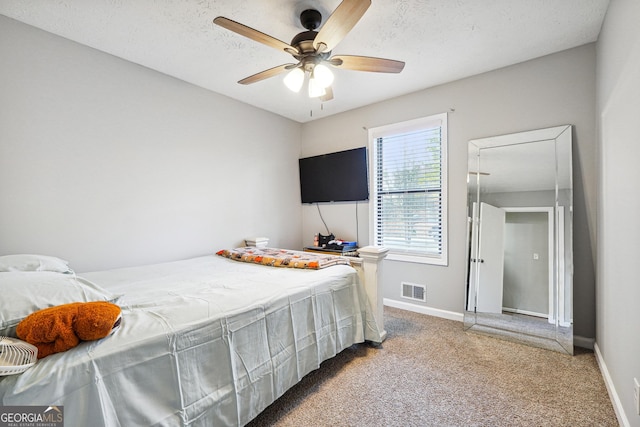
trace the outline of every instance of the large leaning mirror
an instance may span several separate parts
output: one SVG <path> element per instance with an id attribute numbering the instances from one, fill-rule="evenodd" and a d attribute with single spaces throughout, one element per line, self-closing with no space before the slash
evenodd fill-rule
<path id="1" fill-rule="evenodd" d="M 468 254 L 464 323 L 465 329 L 573 355 L 572 300 L 573 254 L 572 245 L 572 125 L 554 127 L 469 141 L 468 178 Z"/>

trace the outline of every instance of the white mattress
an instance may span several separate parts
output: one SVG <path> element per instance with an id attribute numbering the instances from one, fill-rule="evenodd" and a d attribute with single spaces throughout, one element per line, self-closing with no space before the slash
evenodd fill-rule
<path id="1" fill-rule="evenodd" d="M 87 279 L 109 290 L 123 295 L 118 303 L 123 309 L 123 325 L 111 336 L 99 341 L 82 343 L 74 349 L 44 358 L 23 374 L 0 378 L 0 400 L 3 405 L 64 405 L 65 426 L 117 426 L 174 425 L 223 426 L 244 425 L 308 373 L 345 348 L 365 340 L 380 342 L 380 335 L 363 289 L 353 268 L 341 265 L 315 271 L 269 267 L 238 262 L 216 256 L 207 256 L 173 263 L 81 274 Z"/>

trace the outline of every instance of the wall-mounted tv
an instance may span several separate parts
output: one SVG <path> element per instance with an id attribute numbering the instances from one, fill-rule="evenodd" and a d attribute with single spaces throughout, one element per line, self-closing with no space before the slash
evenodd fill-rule
<path id="1" fill-rule="evenodd" d="M 301 198 L 303 203 L 308 203 L 369 200 L 367 151 L 366 147 L 354 149 L 299 159 Z"/>

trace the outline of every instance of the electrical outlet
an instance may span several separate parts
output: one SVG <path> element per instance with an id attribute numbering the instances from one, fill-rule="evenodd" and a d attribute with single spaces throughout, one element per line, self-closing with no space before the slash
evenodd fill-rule
<path id="1" fill-rule="evenodd" d="M 634 378 L 634 398 L 636 410 L 636 414 L 640 415 L 640 384 L 637 378 Z"/>

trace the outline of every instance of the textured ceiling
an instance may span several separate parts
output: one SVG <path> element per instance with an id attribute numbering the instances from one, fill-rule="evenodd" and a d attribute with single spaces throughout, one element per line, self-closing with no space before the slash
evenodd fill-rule
<path id="1" fill-rule="evenodd" d="M 211 22 L 215 17 L 221 15 L 273 36 L 288 43 L 302 29 L 298 16 L 303 9 L 314 8 L 319 10 L 325 20 L 339 4 L 340 0 L 84 0 L 1 0 L 0 7 L 1 14 L 94 48 L 300 122 L 305 122 L 429 87 L 524 61 L 591 42 L 597 39 L 609 0 L 374 0 L 362 19 L 334 50 L 334 54 L 362 55 L 394 59 L 407 62 L 401 74 L 383 74 L 334 69 L 334 99 L 321 105 L 320 101 L 311 99 L 302 91 L 298 94 L 289 91 L 282 83 L 283 75 L 246 86 L 237 84 L 238 80 L 263 70 L 293 61 L 290 55 L 225 30 Z"/>

